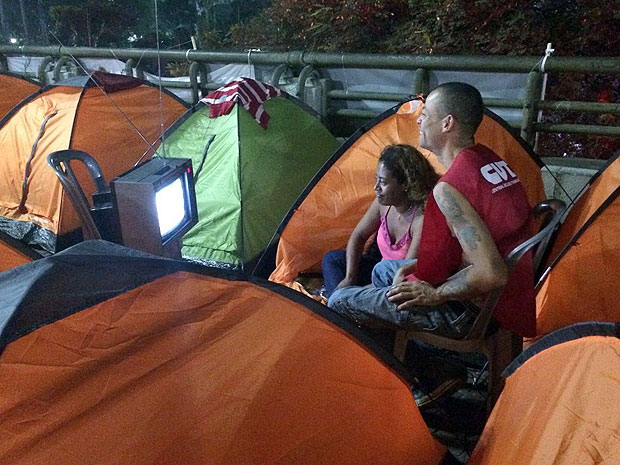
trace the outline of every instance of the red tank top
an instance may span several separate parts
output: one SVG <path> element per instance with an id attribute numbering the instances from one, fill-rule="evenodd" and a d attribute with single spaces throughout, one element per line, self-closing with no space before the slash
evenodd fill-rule
<path id="1" fill-rule="evenodd" d="M 439 180 L 456 188 L 470 203 L 487 226 L 500 253 L 504 257 L 515 247 L 531 236 L 531 210 L 525 191 L 516 175 L 500 157 L 486 147 L 479 144 L 459 153 L 447 172 Z M 435 285 L 441 284 L 462 266 L 462 250 L 458 241 L 452 234 L 432 194 L 428 200 L 424 219 L 415 277 Z M 535 320 L 535 295 L 533 277 L 532 254 L 530 253 L 521 259 L 514 271 L 497 305 L 494 316 L 502 326 L 522 336 L 532 336 L 536 335 Z"/>

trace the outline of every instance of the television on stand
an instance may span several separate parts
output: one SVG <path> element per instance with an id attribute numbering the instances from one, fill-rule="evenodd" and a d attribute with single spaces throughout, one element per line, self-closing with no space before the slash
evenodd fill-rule
<path id="1" fill-rule="evenodd" d="M 120 240 L 123 245 L 158 255 L 174 258 L 180 258 L 182 236 L 197 223 L 198 218 L 197 213 L 193 173 L 190 159 L 154 158 L 113 179 L 110 184 L 113 208 L 117 214 Z"/>

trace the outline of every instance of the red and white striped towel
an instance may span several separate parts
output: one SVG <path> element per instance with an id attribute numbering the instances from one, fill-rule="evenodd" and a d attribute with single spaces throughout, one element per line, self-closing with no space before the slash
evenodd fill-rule
<path id="1" fill-rule="evenodd" d="M 233 81 L 205 96 L 201 101 L 210 105 L 210 111 L 209 116 L 212 118 L 230 113 L 235 103 L 240 102 L 243 106 L 265 130 L 267 129 L 270 116 L 264 111 L 263 102 L 271 98 L 282 95 L 284 91 L 270 85 L 248 78 L 242 78 Z"/>

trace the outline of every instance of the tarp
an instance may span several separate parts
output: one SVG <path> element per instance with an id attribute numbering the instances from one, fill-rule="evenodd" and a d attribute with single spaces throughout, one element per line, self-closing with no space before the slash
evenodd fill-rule
<path id="1" fill-rule="evenodd" d="M 0 73 L 0 119 L 6 114 L 16 105 L 22 100 L 30 95 L 40 89 L 40 85 L 31 80 L 9 73 Z"/>
<path id="2" fill-rule="evenodd" d="M 338 142 L 322 124 L 316 114 L 298 100 L 283 93 L 262 103 L 262 108 L 269 116 L 267 128 L 263 128 L 243 106 L 235 104 L 228 114 L 210 118 L 212 106 L 201 102 L 167 132 L 159 154 L 166 157 L 187 157 L 192 159 L 194 169 L 199 223 L 183 237 L 183 256 L 242 267 L 258 257 L 270 241 L 282 219 L 308 183 L 338 146 Z M 221 92 L 217 91 L 213 94 L 222 99 Z M 247 105 L 252 108 L 259 107 L 257 103 Z"/>
<path id="3" fill-rule="evenodd" d="M 537 334 L 542 335 L 571 324 L 586 321 L 603 321 L 616 322 L 620 321 L 620 284 L 620 224 L 618 220 L 620 213 L 620 157 L 617 153 L 593 178 L 585 188 L 558 231 L 549 260 L 549 270 L 538 291 L 537 298 Z"/>
<path id="4" fill-rule="evenodd" d="M 508 367 L 506 385 L 485 427 L 468 465 L 610 465 L 620 463 L 620 417 L 618 410 L 620 402 L 620 324 L 587 323 L 566 328 L 550 334 L 531 347 Z"/>
<path id="5" fill-rule="evenodd" d="M 0 121 L 0 146 L 4 149 L 0 161 L 0 217 L 17 222 L 30 224 L 49 233 L 47 242 L 39 245 L 53 252 L 65 246 L 74 239 L 63 240 L 80 229 L 80 221 L 51 167 L 47 163 L 47 155 L 51 152 L 70 148 L 84 151 L 96 158 L 107 181 L 130 169 L 144 155 L 145 160 L 153 155 L 152 144 L 156 145 L 164 127 L 170 124 L 185 112 L 187 108 L 183 102 L 154 86 L 130 77 L 95 72 L 92 79 L 84 76 L 46 87 L 22 102 Z M 95 188 L 84 167 L 77 167 L 76 173 L 88 199 Z M 26 189 L 24 193 L 23 184 L 26 179 Z"/>
<path id="6" fill-rule="evenodd" d="M 324 307 L 286 288 L 261 280 L 246 281 L 239 275 L 148 255 L 101 241 L 87 241 L 52 256 L 0 274 L 0 325 L 3 345 L 10 341 L 0 356 L 0 463 L 21 464 L 210 464 L 353 464 L 358 465 L 439 464 L 446 450 L 432 438 L 414 402 L 409 386 L 371 350 L 351 336 L 366 337 Z"/>
<path id="7" fill-rule="evenodd" d="M 301 272 L 319 272 L 322 256 L 330 250 L 344 248 L 353 229 L 368 207 L 375 196 L 373 189 L 377 162 L 383 148 L 389 144 L 405 143 L 418 148 L 419 128 L 417 121 L 423 105 L 416 99 L 394 107 L 366 125 L 353 135 L 342 148 L 337 151 L 305 190 L 280 226 L 278 241 L 272 242 L 272 248 L 277 247 L 276 266 L 269 279 L 301 289 L 293 282 Z M 544 198 L 544 187 L 540 173 L 541 161 L 498 117 L 487 111 L 476 135 L 477 142 L 487 145 L 506 161 L 522 182 L 532 206 Z M 435 155 L 425 150 L 420 150 L 440 174 L 444 169 Z M 267 263 L 271 257 L 266 254 L 260 269 L 270 269 Z"/>

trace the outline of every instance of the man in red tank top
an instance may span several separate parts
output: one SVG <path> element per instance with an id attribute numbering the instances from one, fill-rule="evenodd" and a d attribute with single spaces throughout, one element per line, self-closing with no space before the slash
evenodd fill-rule
<path id="1" fill-rule="evenodd" d="M 383 261 L 373 271 L 373 287 L 340 289 L 331 296 L 328 306 L 362 324 L 368 324 L 378 320 L 399 327 L 413 327 L 435 331 L 455 337 L 463 335 L 469 328 L 473 318 L 463 300 L 482 300 L 487 293 L 506 284 L 508 275 L 503 256 L 530 236 L 530 207 L 524 190 L 514 171 L 491 150 L 474 142 L 474 134 L 484 115 L 481 95 L 474 87 L 461 83 L 448 83 L 437 87 L 429 95 L 418 123 L 420 127 L 420 146 L 434 152 L 447 169 L 437 184 L 428 200 L 417 261 L 413 261 L 401 268 L 394 283 L 388 281 L 402 263 Z M 535 331 L 535 308 L 531 256 L 527 256 L 518 264 L 494 315 L 501 325 L 523 336 L 533 335 Z"/>

